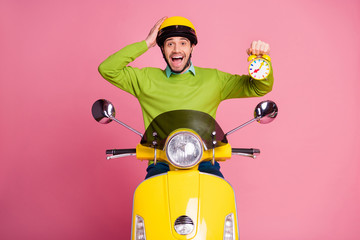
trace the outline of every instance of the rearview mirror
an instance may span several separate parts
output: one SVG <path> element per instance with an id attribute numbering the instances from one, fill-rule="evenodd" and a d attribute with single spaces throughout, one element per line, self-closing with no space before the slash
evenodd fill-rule
<path id="1" fill-rule="evenodd" d="M 258 123 L 266 124 L 272 122 L 276 117 L 278 113 L 278 109 L 276 104 L 272 101 L 269 100 L 261 102 L 256 106 L 254 113 L 254 118 L 247 122 L 232 130 L 225 134 L 224 140 L 225 139 L 227 138 L 225 137 L 240 129 L 255 121 L 260 122 Z"/>
<path id="2" fill-rule="evenodd" d="M 254 116 L 257 120 L 258 122 L 262 124 L 266 124 L 272 122 L 277 116 L 278 112 L 278 108 L 276 104 L 272 101 L 268 100 L 266 101 L 260 102 L 256 107 L 254 112 Z"/>
<path id="3" fill-rule="evenodd" d="M 100 123 L 104 124 L 108 124 L 109 123 L 115 118 L 115 111 L 114 107 L 111 102 L 105 99 L 99 99 L 93 104 L 92 109 L 92 114 L 95 120 Z"/>
<path id="4" fill-rule="evenodd" d="M 144 136 L 140 133 L 140 132 L 136 130 L 124 123 L 120 121 L 115 118 L 115 109 L 112 103 L 109 101 L 105 99 L 99 99 L 93 104 L 92 109 L 92 114 L 95 120 L 100 123 L 105 124 L 107 124 L 111 122 L 111 121 L 115 121 L 116 122 L 142 137 Z"/>

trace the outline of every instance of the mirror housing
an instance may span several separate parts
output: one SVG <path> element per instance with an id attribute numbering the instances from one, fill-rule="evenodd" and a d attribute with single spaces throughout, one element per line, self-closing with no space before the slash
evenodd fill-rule
<path id="1" fill-rule="evenodd" d="M 112 103 L 109 101 L 105 99 L 99 99 L 93 104 L 92 109 L 92 115 L 96 121 L 102 124 L 107 124 L 111 122 L 115 116 L 115 109 Z"/>
<path id="2" fill-rule="evenodd" d="M 266 101 L 260 102 L 256 107 L 254 112 L 254 116 L 257 120 L 258 122 L 262 124 L 266 124 L 272 122 L 277 116 L 278 112 L 278 108 L 276 104 L 272 101 L 268 100 Z"/>

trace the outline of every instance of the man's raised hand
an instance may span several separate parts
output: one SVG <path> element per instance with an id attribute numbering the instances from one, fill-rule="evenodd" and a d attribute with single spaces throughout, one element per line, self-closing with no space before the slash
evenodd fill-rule
<path id="1" fill-rule="evenodd" d="M 150 31 L 146 39 L 145 40 L 148 47 L 149 48 L 154 47 L 156 44 L 156 39 L 159 29 L 159 28 L 164 21 L 167 17 L 163 17 L 158 21 Z"/>

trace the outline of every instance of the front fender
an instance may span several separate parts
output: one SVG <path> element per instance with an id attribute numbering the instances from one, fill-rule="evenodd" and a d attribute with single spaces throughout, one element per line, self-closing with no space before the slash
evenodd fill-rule
<path id="1" fill-rule="evenodd" d="M 235 217 L 235 227 L 237 224 L 236 209 L 234 193 L 231 185 L 221 178 L 210 174 L 202 173 L 196 170 L 182 170 L 180 171 L 170 171 L 167 173 L 150 178 L 142 182 L 135 191 L 134 198 L 132 225 L 132 239 L 134 239 L 135 232 L 134 228 L 136 215 L 140 216 L 144 219 L 146 239 L 193 239 L 197 240 L 202 239 L 223 239 L 225 217 L 232 212 Z M 193 220 L 195 227 L 193 231 L 188 235 L 179 235 L 174 229 L 175 220 L 182 215 L 188 216 Z M 238 231 L 236 227 L 236 239 L 238 239 Z"/>

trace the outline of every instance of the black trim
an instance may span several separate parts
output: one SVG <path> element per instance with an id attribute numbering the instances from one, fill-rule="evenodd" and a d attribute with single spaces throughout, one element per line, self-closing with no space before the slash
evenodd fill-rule
<path id="1" fill-rule="evenodd" d="M 195 30 L 189 27 L 180 25 L 172 25 L 174 26 L 169 26 L 162 29 L 158 32 L 158 35 L 156 41 L 157 43 L 160 47 L 163 46 L 165 40 L 170 37 L 174 37 L 177 36 L 182 37 L 186 37 L 191 43 L 195 45 L 198 43 L 196 34 Z"/>
<path id="2" fill-rule="evenodd" d="M 254 155 L 255 154 L 260 154 L 260 150 L 259 149 L 247 148 L 249 149 L 243 148 L 232 148 L 232 152 L 235 153 L 241 153 Z"/>
<path id="3" fill-rule="evenodd" d="M 111 150 L 106 150 L 106 154 L 118 155 L 121 154 L 136 153 L 136 149 L 109 149 Z"/>

